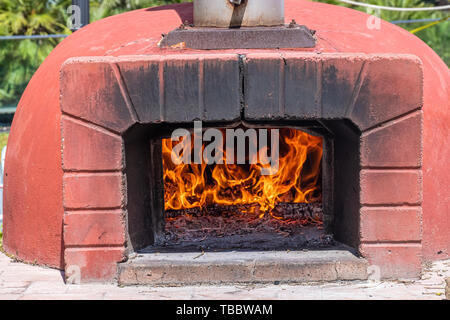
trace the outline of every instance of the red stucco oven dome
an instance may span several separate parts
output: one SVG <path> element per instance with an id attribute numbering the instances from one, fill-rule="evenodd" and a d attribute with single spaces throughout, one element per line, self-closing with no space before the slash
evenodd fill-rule
<path id="1" fill-rule="evenodd" d="M 385 276 L 389 277 L 418 275 L 421 262 L 450 257 L 450 197 L 448 192 L 450 173 L 446 159 L 450 159 L 449 132 L 450 71 L 438 55 L 418 38 L 397 26 L 382 21 L 380 29 L 369 30 L 366 26 L 368 15 L 351 9 L 305 1 L 285 0 L 285 20 L 289 23 L 292 19 L 316 31 L 317 45 L 311 49 L 260 50 L 254 49 L 240 49 L 203 51 L 180 48 L 161 49 L 157 47 L 162 35 L 176 28 L 184 21 L 192 21 L 192 4 L 180 4 L 133 11 L 95 22 L 74 33 L 57 46 L 34 75 L 20 101 L 11 130 L 6 158 L 4 204 L 4 250 L 22 260 L 63 269 L 67 262 L 67 255 L 81 254 L 93 270 L 89 277 L 96 279 L 108 279 L 114 272 L 109 263 L 102 267 L 91 267 L 100 261 L 120 261 L 122 256 L 120 240 L 111 239 L 111 247 L 89 248 L 89 254 L 84 253 L 85 247 L 73 245 L 73 238 L 64 240 L 63 171 L 61 148 L 61 134 L 60 76 L 72 75 L 69 64 L 62 74 L 60 70 L 66 60 L 75 57 L 105 57 L 138 56 L 142 59 L 168 56 L 187 60 L 199 55 L 204 59 L 220 53 L 228 57 L 239 54 L 262 59 L 274 53 L 291 57 L 309 53 L 317 62 L 328 54 L 342 55 L 346 54 L 379 55 L 387 54 L 395 60 L 398 54 L 416 55 L 420 60 L 410 56 L 409 61 L 423 71 L 423 88 L 408 94 L 414 97 L 423 95 L 422 111 L 407 112 L 406 117 L 423 112 L 423 126 L 412 123 L 411 132 L 417 131 L 423 134 L 423 149 L 418 148 L 421 165 L 406 164 L 400 169 L 415 174 L 424 186 L 415 191 L 419 200 L 416 204 L 397 203 L 393 210 L 388 203 L 374 211 L 369 208 L 361 214 L 370 216 L 370 222 L 361 221 L 360 232 L 369 232 L 368 241 L 362 241 L 360 249 L 374 264 L 384 260 L 398 267 L 399 272 L 386 271 Z M 377 85 L 402 89 L 403 83 L 378 83 Z M 397 153 L 412 152 L 399 143 Z M 377 65 L 377 76 L 382 79 L 383 65 Z M 386 166 L 384 170 L 398 172 L 399 168 Z M 70 174 L 70 170 L 64 169 L 65 175 Z M 392 105 L 392 109 L 405 107 Z M 404 210 L 395 216 L 396 210 Z M 338 69 L 340 62 L 335 62 Z"/>

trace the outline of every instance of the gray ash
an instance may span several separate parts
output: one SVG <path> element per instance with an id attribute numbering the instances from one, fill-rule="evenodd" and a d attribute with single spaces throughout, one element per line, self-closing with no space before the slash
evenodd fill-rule
<path id="1" fill-rule="evenodd" d="M 166 210 L 165 215 L 166 219 L 165 232 L 159 244 L 165 246 L 175 245 L 189 247 L 206 248 L 231 248 L 268 249 L 284 247 L 291 248 L 331 245 L 333 241 L 331 235 L 326 235 L 322 228 L 323 218 L 323 212 L 321 203 L 280 203 L 269 213 L 260 213 L 257 205 L 234 205 L 230 206 L 218 205 L 180 210 Z"/>

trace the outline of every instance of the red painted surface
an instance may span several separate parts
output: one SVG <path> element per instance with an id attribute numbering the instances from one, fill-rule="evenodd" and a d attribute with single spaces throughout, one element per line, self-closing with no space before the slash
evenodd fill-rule
<path id="1" fill-rule="evenodd" d="M 387 169 L 382 169 L 378 170 L 369 170 L 363 169 L 360 174 L 361 194 L 361 203 L 367 205 L 382 205 L 387 204 L 400 205 L 404 204 L 411 205 L 420 205 L 422 198 L 422 189 L 420 185 L 421 175 L 421 171 L 416 169 L 409 170 Z"/>
<path id="2" fill-rule="evenodd" d="M 66 247 L 75 246 L 89 246 L 93 247 L 97 246 L 121 246 L 125 241 L 125 226 L 123 217 L 125 213 L 121 210 L 116 210 L 110 209 L 105 213 L 96 211 L 88 212 L 79 212 L 75 211 L 66 213 L 65 220 L 65 235 L 64 242 Z M 89 225 L 89 229 L 85 227 Z"/>
<path id="3" fill-rule="evenodd" d="M 63 177 L 64 190 L 64 207 L 70 210 L 72 208 L 80 209 L 103 208 L 112 208 L 121 207 L 125 201 L 125 197 L 122 193 L 123 174 L 114 172 L 112 173 L 102 173 L 94 175 L 91 173 L 67 174 Z"/>
<path id="4" fill-rule="evenodd" d="M 380 268 L 381 276 L 385 278 L 398 279 L 398 265 L 402 266 L 402 274 L 401 278 L 417 278 L 418 270 L 421 270 L 421 260 L 422 252 L 420 244 L 412 243 L 411 244 L 398 246 L 395 244 L 363 244 L 360 249 L 363 255 L 372 257 L 370 263 L 374 266 L 381 266 Z"/>
<path id="5" fill-rule="evenodd" d="M 158 54 L 186 54 L 200 51 L 169 49 L 160 50 L 156 45 L 161 35 L 179 26 L 182 21 L 192 21 L 192 4 L 176 5 L 135 11 L 98 21 L 73 34 L 61 43 L 43 63 L 30 82 L 20 102 L 11 130 L 6 158 L 6 166 L 4 210 L 4 246 L 6 251 L 24 260 L 61 268 L 63 264 L 62 230 L 63 226 L 61 145 L 59 91 L 59 73 L 62 63 L 70 57 L 87 56 Z M 367 15 L 357 11 L 329 5 L 296 0 L 286 0 L 286 21 L 293 19 L 317 31 L 318 45 L 313 49 L 296 49 L 286 51 L 385 53 L 408 53 L 417 55 L 424 64 L 424 108 L 423 189 L 423 255 L 425 259 L 448 258 L 450 254 L 450 235 L 449 196 L 450 174 L 446 160 L 450 158 L 449 131 L 450 71 L 440 58 L 419 39 L 399 27 L 383 22 L 380 30 L 368 30 L 366 26 Z M 121 258 L 123 253 L 121 247 L 108 252 L 104 250 L 84 252 L 80 249 L 65 250 L 71 261 L 81 259 L 78 264 L 87 268 L 102 255 L 115 261 Z M 408 248 L 392 248 L 392 253 L 387 257 L 380 255 L 379 259 L 412 260 L 411 275 L 417 268 L 417 256 L 421 254 L 419 247 L 413 244 Z M 221 52 L 235 53 L 264 52 L 264 50 L 225 50 Z M 109 267 L 92 277 L 100 278 L 110 274 L 114 271 Z M 371 245 L 365 245 L 365 251 L 384 252 Z M 86 261 L 85 256 L 93 257 Z"/>
<path id="6" fill-rule="evenodd" d="M 391 122 L 367 133 L 362 134 L 361 160 L 363 166 L 380 166 L 393 167 L 397 166 L 410 167 L 420 167 L 422 158 L 421 138 L 422 134 L 422 119 L 423 115 L 421 111 L 416 111 L 408 116 Z M 403 142 L 413 140 L 413 143 L 406 144 Z M 397 150 L 397 152 L 391 152 L 391 150 Z"/>
<path id="7" fill-rule="evenodd" d="M 398 207 L 381 207 L 383 208 L 366 207 L 361 210 L 361 240 L 364 242 L 370 242 L 374 243 L 379 242 L 395 242 L 420 241 L 422 237 L 421 222 L 421 209 L 417 207 L 402 206 Z"/>
<path id="8" fill-rule="evenodd" d="M 77 266 L 75 267 L 66 269 L 66 278 L 75 277 L 80 274 L 84 275 L 83 281 L 89 282 L 90 281 L 95 281 L 100 279 L 109 280 L 113 278 L 117 271 L 117 261 L 120 261 L 124 259 L 124 247 L 110 248 L 103 248 L 99 247 L 94 249 L 90 248 L 69 248 L 64 251 L 65 261 L 70 261 L 72 266 Z"/>
<path id="9" fill-rule="evenodd" d="M 123 143 L 121 139 L 109 132 L 98 127 L 93 130 L 83 125 L 81 121 L 70 119 L 64 116 L 61 122 L 64 123 L 65 148 L 66 146 L 63 163 L 63 169 L 70 171 L 78 170 L 91 171 L 106 171 L 118 168 L 122 169 L 123 159 L 124 156 L 122 152 Z M 83 143 L 78 142 L 83 141 Z"/>

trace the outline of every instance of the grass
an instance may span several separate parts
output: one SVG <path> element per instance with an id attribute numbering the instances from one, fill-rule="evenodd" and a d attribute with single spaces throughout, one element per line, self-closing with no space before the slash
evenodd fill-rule
<path id="1" fill-rule="evenodd" d="M 6 132 L 4 133 L 0 133 L 0 153 L 1 151 L 2 150 L 4 146 L 6 146 L 9 135 L 10 134 Z"/>

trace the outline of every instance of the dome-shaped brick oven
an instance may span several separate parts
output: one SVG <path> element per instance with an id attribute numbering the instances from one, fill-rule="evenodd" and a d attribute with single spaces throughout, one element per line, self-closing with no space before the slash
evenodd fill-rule
<path id="1" fill-rule="evenodd" d="M 418 38 L 403 29 L 383 21 L 380 29 L 367 29 L 368 15 L 351 9 L 307 1 L 285 0 L 285 23 L 293 20 L 315 31 L 315 46 L 310 48 L 268 49 L 231 49 L 207 50 L 191 49 L 182 44 L 160 48 L 161 35 L 178 28 L 183 21 L 193 22 L 193 5 L 188 3 L 133 11 L 97 21 L 72 34 L 54 49 L 32 78 L 20 101 L 11 129 L 6 157 L 4 203 L 4 248 L 6 252 L 26 261 L 63 269 L 76 265 L 80 268 L 83 280 L 107 280 L 116 277 L 118 263 L 126 260 L 135 251 L 155 241 L 154 227 L 142 227 L 156 219 L 143 217 L 146 210 L 155 211 L 154 198 L 145 196 L 148 190 L 139 186 L 152 183 L 137 173 L 152 153 L 139 154 L 152 125 L 188 124 L 198 120 L 208 123 L 230 123 L 243 120 L 253 123 L 280 123 L 284 121 L 311 121 L 329 129 L 335 137 L 333 175 L 327 180 L 335 191 L 327 197 L 333 223 L 328 226 L 338 240 L 355 249 L 372 264 L 380 266 L 383 278 L 417 277 L 424 261 L 448 258 L 450 253 L 449 185 L 450 175 L 446 159 L 450 159 L 449 132 L 450 71 L 438 55 Z M 339 121 L 352 122 L 349 137 Z M 351 186 L 339 188 L 349 179 Z M 346 141 L 356 147 L 345 149 Z"/>

